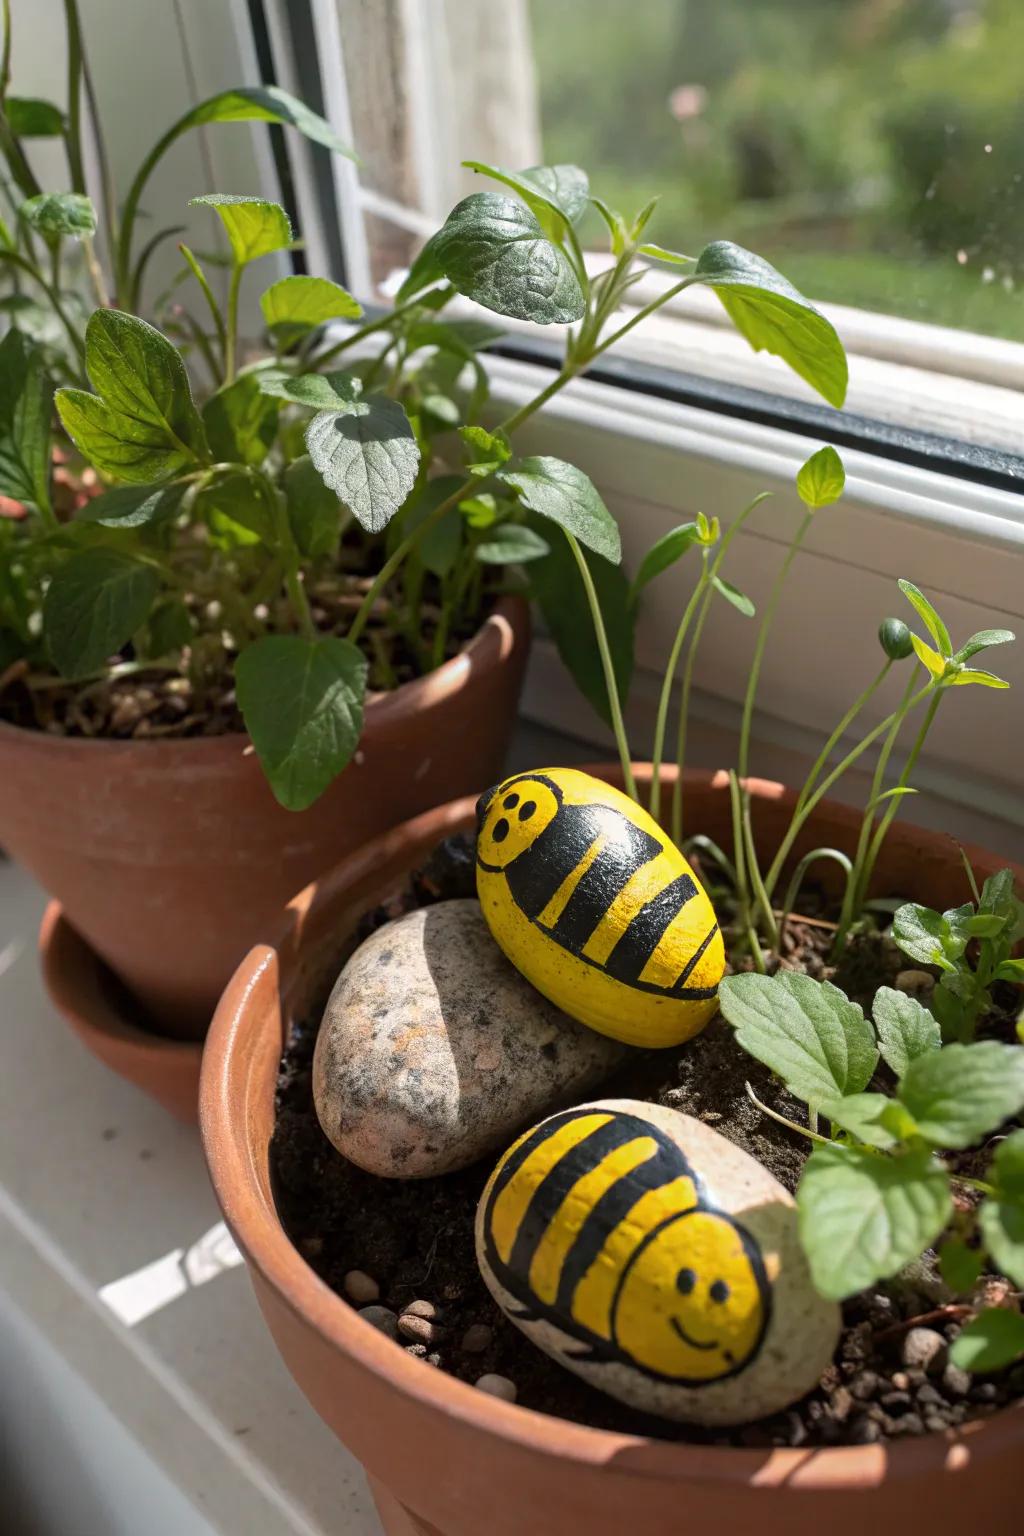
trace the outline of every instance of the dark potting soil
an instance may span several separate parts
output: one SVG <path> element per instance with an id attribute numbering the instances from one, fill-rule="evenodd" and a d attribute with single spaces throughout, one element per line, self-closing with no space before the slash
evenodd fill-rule
<path id="1" fill-rule="evenodd" d="M 331 1146 L 319 1126 L 312 1098 L 312 1060 L 320 1011 L 294 1029 L 279 1070 L 276 1125 L 270 1151 L 278 1210 L 287 1233 L 315 1272 L 346 1301 L 345 1276 L 355 1270 L 373 1278 L 390 1328 L 399 1317 L 399 1343 L 427 1364 L 472 1383 L 491 1372 L 513 1381 L 520 1405 L 595 1427 L 695 1443 L 753 1447 L 857 1444 L 942 1430 L 991 1413 L 1024 1393 L 1024 1364 L 989 1379 L 975 1379 L 947 1363 L 948 1348 L 967 1308 L 952 1303 L 930 1254 L 914 1269 L 843 1303 L 843 1332 L 835 1358 L 815 1390 L 783 1413 L 731 1431 L 676 1424 L 637 1413 L 585 1384 L 532 1345 L 501 1313 L 484 1285 L 475 1260 L 473 1225 L 477 1202 L 498 1154 L 463 1171 L 430 1180 L 381 1180 L 354 1167 Z M 634 1055 L 595 1096 L 627 1096 L 664 1104 L 700 1119 L 759 1159 L 789 1190 L 794 1190 L 807 1154 L 807 1142 L 757 1109 L 747 1092 L 798 1122 L 804 1113 L 762 1066 L 737 1048 L 729 1027 L 719 1018 L 683 1047 Z M 875 933 L 857 939 L 837 973 L 825 964 L 832 933 L 827 924 L 809 920 L 791 923 L 782 965 L 833 979 L 856 1000 L 867 1006 L 879 985 L 891 984 L 908 963 L 886 936 Z M 366 917 L 351 947 L 383 923 L 414 907 L 475 893 L 473 851 L 467 839 L 446 841 L 396 899 Z M 1009 1011 L 986 1022 L 990 1031 L 1012 1039 Z M 989 1301 L 997 1302 L 1008 1287 L 991 1276 Z"/>

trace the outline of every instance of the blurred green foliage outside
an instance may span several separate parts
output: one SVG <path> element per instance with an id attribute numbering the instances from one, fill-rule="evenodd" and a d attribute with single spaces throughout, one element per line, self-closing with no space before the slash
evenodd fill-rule
<path id="1" fill-rule="evenodd" d="M 649 236 L 662 244 L 694 255 L 707 240 L 728 236 L 774 261 L 807 296 L 1024 341 L 1024 0 L 530 0 L 546 162 L 575 161 L 589 170 L 595 192 L 630 215 L 655 193 L 663 194 Z M 597 245 L 603 225 L 586 229 Z"/>

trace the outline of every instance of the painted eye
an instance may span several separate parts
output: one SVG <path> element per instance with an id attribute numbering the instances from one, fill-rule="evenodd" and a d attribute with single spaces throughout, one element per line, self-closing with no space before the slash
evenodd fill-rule
<path id="1" fill-rule="evenodd" d="M 720 1279 L 716 1279 L 711 1285 L 709 1289 L 709 1293 L 711 1300 L 717 1303 L 724 1303 L 728 1298 L 730 1294 L 730 1289 L 727 1283 Z"/>
<path id="2" fill-rule="evenodd" d="M 493 829 L 492 834 L 492 838 L 495 843 L 502 843 L 508 836 L 510 829 L 509 821 L 504 817 L 498 820 Z"/>
<path id="3" fill-rule="evenodd" d="M 512 810 L 519 804 L 519 796 L 515 793 L 511 793 L 505 797 L 502 803 L 503 808 L 507 810 Z"/>
<path id="4" fill-rule="evenodd" d="M 676 1284 L 680 1293 L 684 1295 L 688 1295 L 693 1291 L 697 1281 L 697 1277 L 694 1271 L 688 1268 L 684 1268 L 678 1273 Z"/>
<path id="5" fill-rule="evenodd" d="M 525 822 L 532 818 L 538 808 L 536 802 L 531 800 L 524 803 L 519 811 L 519 822 Z"/>

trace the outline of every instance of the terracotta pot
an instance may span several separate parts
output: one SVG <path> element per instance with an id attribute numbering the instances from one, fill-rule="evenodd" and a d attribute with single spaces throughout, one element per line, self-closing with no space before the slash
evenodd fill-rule
<path id="1" fill-rule="evenodd" d="M 275 928 L 285 904 L 297 889 L 369 839 L 431 806 L 480 788 L 498 776 L 512 726 L 529 644 L 529 609 L 520 598 L 503 600 L 463 652 L 430 675 L 369 701 L 358 757 L 314 806 L 297 815 L 278 806 L 244 734 L 182 740 L 122 741 L 56 737 L 0 724 L 0 843 L 59 901 L 70 924 L 138 999 L 155 1028 L 172 1037 L 202 1039 L 218 997 L 248 946 Z"/>
<path id="2" fill-rule="evenodd" d="M 443 834 L 472 825 L 473 803 L 468 798 L 427 813 L 365 847 L 295 899 L 275 944 L 257 946 L 239 968 L 219 1006 L 206 1044 L 201 1090 L 201 1123 L 206 1154 L 221 1208 L 247 1260 L 260 1306 L 286 1363 L 315 1409 L 369 1471 L 390 1536 L 608 1536 L 634 1530 L 654 1535 L 694 1528 L 785 1533 L 789 1536 L 904 1536 L 907 1529 L 1010 1531 L 1019 1517 L 1019 1465 L 1024 1452 L 1024 1411 L 1014 1408 L 949 1434 L 854 1448 L 767 1451 L 691 1446 L 594 1430 L 504 1403 L 412 1358 L 365 1323 L 318 1279 L 286 1237 L 274 1207 L 268 1161 L 277 1068 L 286 1032 L 322 984 L 342 936 L 418 863 Z M 957 848 L 948 837 L 896 823 L 880 863 L 874 888 L 945 907 L 964 899 L 964 878 Z M 730 845 L 727 777 L 693 774 L 687 777 L 689 826 Z M 754 781 L 755 832 L 765 849 L 776 842 L 794 799 L 782 786 Z M 822 803 L 800 848 L 827 844 L 852 850 L 859 816 L 843 806 Z M 968 849 L 980 879 L 1004 863 L 981 849 Z"/>

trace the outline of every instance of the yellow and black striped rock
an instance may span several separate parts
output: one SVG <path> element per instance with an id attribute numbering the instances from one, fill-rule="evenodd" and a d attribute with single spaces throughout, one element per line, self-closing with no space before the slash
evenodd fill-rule
<path id="1" fill-rule="evenodd" d="M 798 1236 L 794 1201 L 761 1164 L 703 1124 L 667 1108 L 630 1100 L 605 1100 L 556 1114 L 520 1138 L 499 1162 L 481 1198 L 476 1221 L 477 1256 L 485 1282 L 504 1312 L 537 1345 L 588 1382 L 636 1408 L 670 1418 L 713 1425 L 747 1422 L 783 1408 L 813 1387 L 831 1358 L 839 1336 L 839 1309 L 814 1291 Z"/>
<path id="2" fill-rule="evenodd" d="M 666 1046 L 679 1043 L 699 1031 L 717 1011 L 717 987 L 724 970 L 724 949 L 713 907 L 684 857 L 647 813 L 623 793 L 579 770 L 552 768 L 511 777 L 483 796 L 478 806 L 477 889 L 487 923 L 500 948 L 535 987 L 567 1013 L 600 1032 L 637 1046 Z"/>

